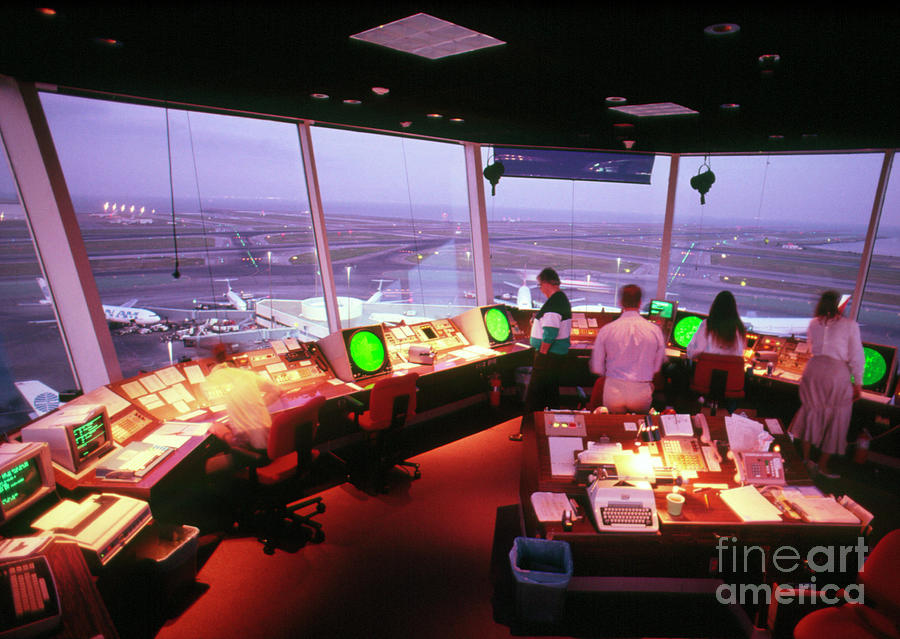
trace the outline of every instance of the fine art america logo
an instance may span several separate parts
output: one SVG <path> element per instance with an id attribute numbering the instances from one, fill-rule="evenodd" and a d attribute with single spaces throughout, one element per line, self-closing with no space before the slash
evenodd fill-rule
<path id="1" fill-rule="evenodd" d="M 804 565 L 813 573 L 809 578 L 809 583 L 799 587 L 783 584 L 773 587 L 768 584 L 724 583 L 717 586 L 716 597 L 721 604 L 770 604 L 773 600 L 780 604 L 805 603 L 834 605 L 843 601 L 851 603 L 864 603 L 864 585 L 855 583 L 844 587 L 826 581 L 829 575 L 858 572 L 862 569 L 868 549 L 863 538 L 858 536 L 856 546 L 812 546 L 804 556 L 796 547 L 787 545 L 774 548 L 768 557 L 765 550 L 759 546 L 738 546 L 736 537 L 720 537 L 716 546 L 719 572 L 727 570 L 736 574 L 777 574 L 773 571 L 785 574 L 793 573 Z"/>

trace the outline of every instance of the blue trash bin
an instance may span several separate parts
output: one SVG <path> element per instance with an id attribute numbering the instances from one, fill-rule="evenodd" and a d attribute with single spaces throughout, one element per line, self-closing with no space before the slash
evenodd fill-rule
<path id="1" fill-rule="evenodd" d="M 516 611 L 519 621 L 552 624 L 560 621 L 564 613 L 566 591 L 573 572 L 573 562 L 569 543 L 562 541 L 523 537 L 516 537 L 509 555 L 511 568 L 516 582 Z"/>

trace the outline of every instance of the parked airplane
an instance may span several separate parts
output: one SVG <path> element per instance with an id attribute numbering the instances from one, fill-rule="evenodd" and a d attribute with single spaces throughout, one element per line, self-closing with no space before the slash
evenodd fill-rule
<path id="1" fill-rule="evenodd" d="M 156 313 L 146 309 L 134 307 L 133 305 L 138 299 L 133 299 L 122 305 L 102 305 L 105 317 L 108 323 L 113 324 L 134 324 L 142 326 L 148 326 L 160 323 L 162 318 Z M 44 297 L 40 302 L 42 304 L 52 304 L 49 288 L 43 277 L 36 279 Z"/>
<path id="2" fill-rule="evenodd" d="M 208 309 L 227 308 L 242 311 L 248 310 L 248 303 L 252 298 L 233 290 L 230 283 L 232 280 L 228 278 L 216 279 L 217 282 L 226 282 L 227 286 L 227 290 L 222 296 L 228 301 L 224 302 L 211 302 L 194 300 L 194 304 L 195 308 L 204 310 Z"/>

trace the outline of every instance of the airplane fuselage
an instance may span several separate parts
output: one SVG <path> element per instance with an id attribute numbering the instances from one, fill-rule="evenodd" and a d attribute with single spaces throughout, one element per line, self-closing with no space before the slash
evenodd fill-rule
<path id="1" fill-rule="evenodd" d="M 142 326 L 147 326 L 160 323 L 162 319 L 155 313 L 146 309 L 109 305 L 103 305 L 104 314 L 106 318 L 107 322 L 115 324 L 136 324 Z"/>

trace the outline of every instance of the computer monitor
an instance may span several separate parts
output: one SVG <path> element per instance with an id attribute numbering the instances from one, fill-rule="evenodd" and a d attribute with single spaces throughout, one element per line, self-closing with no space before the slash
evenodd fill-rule
<path id="1" fill-rule="evenodd" d="M 677 303 L 673 301 L 665 300 L 659 300 L 655 299 L 650 301 L 649 312 L 650 318 L 659 317 L 663 319 L 673 319 Z"/>
<path id="2" fill-rule="evenodd" d="M 392 369 L 388 353 L 388 349 L 382 325 L 372 325 L 363 327 L 344 329 L 319 340 L 318 344 L 337 376 L 345 382 L 354 381 L 389 373 Z"/>
<path id="3" fill-rule="evenodd" d="M 493 347 L 511 342 L 514 338 L 509 312 L 505 304 L 484 306 L 471 309 L 453 318 L 454 323 L 468 340 L 471 344 L 486 347 Z"/>
<path id="4" fill-rule="evenodd" d="M 76 474 L 113 448 L 114 444 L 110 425 L 105 408 L 101 406 L 70 405 L 63 408 L 22 429 L 21 436 L 23 441 L 42 441 L 48 443 L 53 462 Z"/>
<path id="5" fill-rule="evenodd" d="M 41 442 L 9 443 L 0 444 L 0 525 L 5 523 L 55 489 L 55 478 L 48 444 Z"/>
<path id="6" fill-rule="evenodd" d="M 880 394 L 885 394 L 890 391 L 890 386 L 897 364 L 897 351 L 895 347 L 863 342 L 865 361 L 862 384 L 863 388 L 868 391 Z"/>
<path id="7" fill-rule="evenodd" d="M 706 314 L 693 312 L 681 309 L 677 309 L 673 326 L 668 342 L 669 347 L 685 351 L 687 347 L 701 323 L 707 316 Z"/>

